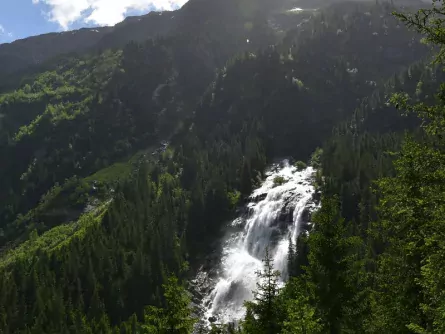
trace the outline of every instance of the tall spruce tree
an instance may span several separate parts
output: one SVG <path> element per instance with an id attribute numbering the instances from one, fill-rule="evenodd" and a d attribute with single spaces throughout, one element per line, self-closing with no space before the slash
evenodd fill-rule
<path id="1" fill-rule="evenodd" d="M 283 296 L 280 296 L 285 304 L 285 311 L 286 315 L 283 324 L 282 334 L 311 334 L 322 333 L 322 328 L 321 319 L 317 317 L 316 309 L 311 301 L 312 297 L 304 279 L 298 277 L 296 278 L 292 278 L 287 284 Z"/>
<path id="2" fill-rule="evenodd" d="M 306 269 L 305 277 L 315 299 L 317 312 L 322 321 L 325 331 L 331 333 L 340 333 L 348 331 L 357 332 L 362 331 L 360 318 L 366 314 L 366 307 L 360 304 L 361 300 L 357 297 L 361 287 L 360 276 L 361 267 L 357 265 L 357 259 L 362 241 L 357 237 L 351 236 L 346 223 L 340 214 L 338 198 L 322 198 L 322 207 L 313 215 L 314 228 L 308 240 L 310 251 L 308 257 L 309 264 Z M 352 321 L 351 317 L 355 317 Z"/>
<path id="3" fill-rule="evenodd" d="M 179 283 L 177 277 L 171 276 L 166 284 L 163 284 L 165 301 L 165 308 L 160 308 L 151 306 L 146 309 L 145 316 L 145 322 L 142 326 L 143 332 L 149 334 L 188 334 L 192 333 L 195 322 L 198 320 L 192 317 L 192 310 L 190 307 L 191 300 L 185 289 Z"/>
<path id="4" fill-rule="evenodd" d="M 380 208 L 381 220 L 374 225 L 374 233 L 380 237 L 378 241 L 387 246 L 377 259 L 376 283 L 373 293 L 375 299 L 371 330 L 375 332 L 382 330 L 401 333 L 445 333 L 445 319 L 443 311 L 445 307 L 445 295 L 443 288 L 445 281 L 444 261 L 445 255 L 444 249 L 445 176 L 445 86 L 442 82 L 434 103 L 415 103 L 415 97 L 411 97 L 404 93 L 396 93 L 390 101 L 405 113 L 417 115 L 422 121 L 422 128 L 418 136 L 407 136 L 395 163 L 396 176 L 379 180 L 378 185 L 381 193 Z M 442 68 L 445 61 L 445 2 L 435 0 L 432 7 L 421 10 L 414 14 L 395 13 L 400 20 L 425 36 L 425 41 L 440 50 L 434 61 Z"/>
<path id="5" fill-rule="evenodd" d="M 245 333 L 260 333 L 271 334 L 278 333 L 280 329 L 280 325 L 278 321 L 279 315 L 279 308 L 277 302 L 280 289 L 278 282 L 280 276 L 280 272 L 274 269 L 274 264 L 268 246 L 265 252 L 265 256 L 263 260 L 263 270 L 259 271 L 256 273 L 259 280 L 257 283 L 257 289 L 254 293 L 254 301 L 245 303 L 247 310 L 247 315 L 243 326 Z"/>

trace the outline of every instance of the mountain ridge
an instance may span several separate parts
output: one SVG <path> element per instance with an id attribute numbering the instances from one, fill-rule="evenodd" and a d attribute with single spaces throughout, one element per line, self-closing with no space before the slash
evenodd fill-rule
<path id="1" fill-rule="evenodd" d="M 0 288 L 0 328 L 1 333 L 134 333 L 139 324 L 160 313 L 152 308 L 166 306 L 162 293 L 170 273 L 186 281 L 202 263 L 202 259 L 211 252 L 226 223 L 263 179 L 266 166 L 277 156 L 283 155 L 305 160 L 325 141 L 329 141 L 315 181 L 320 188 L 326 175 L 326 190 L 338 191 L 344 200 L 343 212 L 358 221 L 359 196 L 368 196 L 369 174 L 390 172 L 391 157 L 384 157 L 383 148 L 400 145 L 400 131 L 412 126 L 411 122 L 400 122 L 396 112 L 383 119 L 385 95 L 403 86 L 423 99 L 435 85 L 436 74 L 410 65 L 430 56 L 429 49 L 420 42 L 421 37 L 396 22 L 390 13 L 396 8 L 389 2 L 338 2 L 320 10 L 295 13 L 279 10 L 293 7 L 297 2 L 272 3 L 265 0 L 219 1 L 194 0 L 178 12 L 150 13 L 144 18 L 134 17 L 121 24 L 118 34 L 109 33 L 85 53 L 60 54 L 39 64 L 0 78 L 0 173 L 2 180 L 0 191 Z M 146 33 L 154 22 L 165 22 L 155 28 L 163 33 L 151 38 Z M 388 82 L 388 78 L 401 71 L 405 87 L 397 77 Z M 355 128 L 375 133 L 356 136 Z M 416 80 L 424 80 L 423 91 L 415 84 Z"/>
<path id="2" fill-rule="evenodd" d="M 172 11 L 153 11 L 143 15 L 127 17 L 121 22 L 111 27 L 102 27 L 84 28 L 62 32 L 55 32 L 23 38 L 10 43 L 0 44 L 0 75 L 6 75 L 25 68 L 29 66 L 38 64 L 57 56 L 67 53 L 75 52 L 81 54 L 90 50 L 105 49 L 112 47 L 122 47 L 126 43 L 132 40 L 141 42 L 146 39 L 177 32 L 185 27 L 188 29 L 195 24 L 202 29 L 201 17 L 217 17 L 223 13 L 225 8 L 241 8 L 243 3 L 248 3 L 252 8 L 256 6 L 262 7 L 269 1 L 261 0 L 244 0 L 234 6 L 228 2 L 215 2 L 196 0 L 190 0 L 182 8 Z M 323 0 L 317 1 L 280 0 L 275 2 L 271 8 L 286 8 L 290 9 L 295 7 L 308 8 L 321 8 L 340 1 L 334 1 L 327 3 Z M 423 0 L 403 0 L 399 3 L 420 4 Z M 215 9 L 215 4 L 221 3 L 220 7 Z M 39 48 L 40 52 L 36 54 L 35 50 Z M 361 2 L 368 2 L 371 0 L 361 0 Z M 207 7 L 212 9 L 208 11 Z"/>

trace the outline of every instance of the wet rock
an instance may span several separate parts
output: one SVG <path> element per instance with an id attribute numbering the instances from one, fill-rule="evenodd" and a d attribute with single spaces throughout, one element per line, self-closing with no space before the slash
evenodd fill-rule
<path id="1" fill-rule="evenodd" d="M 201 299 L 202 301 L 203 296 L 200 292 L 195 289 L 191 291 L 192 294 L 194 298 L 200 301 Z"/>
<path id="2" fill-rule="evenodd" d="M 215 323 L 217 321 L 217 317 L 213 316 L 212 316 L 208 318 L 208 321 L 211 323 Z"/>
<path id="3" fill-rule="evenodd" d="M 234 299 L 237 295 L 241 294 L 244 289 L 245 289 L 241 282 L 233 281 L 232 283 L 231 281 L 230 287 L 228 291 L 225 296 L 226 301 L 227 300 L 231 300 Z"/>
<path id="4" fill-rule="evenodd" d="M 314 193 L 312 199 L 315 203 L 320 203 L 321 199 L 321 193 L 322 192 L 318 191 Z"/>
<path id="5" fill-rule="evenodd" d="M 267 195 L 267 193 L 265 193 L 252 197 L 248 198 L 253 202 L 257 202 L 256 203 L 261 201 L 265 199 L 266 199 Z"/>
<path id="6" fill-rule="evenodd" d="M 189 289 L 188 289 L 192 296 L 192 301 L 197 304 L 201 304 L 204 298 L 208 293 L 211 289 L 213 285 L 213 280 L 209 277 L 212 271 L 208 271 L 204 268 L 214 266 L 213 268 L 217 265 L 214 263 L 207 263 L 201 267 L 196 275 L 194 279 L 189 282 Z"/>
<path id="7" fill-rule="evenodd" d="M 308 207 L 307 207 L 303 210 L 302 214 L 301 219 L 303 222 L 308 222 L 310 220 L 311 214 L 311 209 Z"/>
<path id="8" fill-rule="evenodd" d="M 244 206 L 240 206 L 242 207 L 237 207 L 236 210 L 236 215 L 238 216 L 245 215 L 248 211 L 246 207 Z"/>
<path id="9" fill-rule="evenodd" d="M 287 212 L 283 211 L 285 212 L 281 211 L 279 215 L 278 220 L 280 222 L 285 222 L 287 217 Z"/>
<path id="10" fill-rule="evenodd" d="M 271 233 L 270 239 L 269 246 L 275 246 L 277 243 L 281 238 L 283 233 L 280 231 L 284 229 L 285 228 L 280 228 L 282 229 L 273 229 Z"/>
<path id="11" fill-rule="evenodd" d="M 300 222 L 300 231 L 301 233 L 306 232 L 310 232 L 312 228 L 311 224 L 307 222 Z"/>
<path id="12" fill-rule="evenodd" d="M 294 218 L 294 206 L 292 206 L 289 200 L 281 210 L 278 216 L 277 223 L 280 226 L 286 227 L 286 224 L 280 224 L 283 223 L 292 223 Z"/>

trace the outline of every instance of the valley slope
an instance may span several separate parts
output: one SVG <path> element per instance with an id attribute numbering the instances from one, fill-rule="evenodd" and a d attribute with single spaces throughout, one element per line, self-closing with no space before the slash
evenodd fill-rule
<path id="1" fill-rule="evenodd" d="M 326 166 L 333 166 L 344 160 L 340 168 L 324 168 L 332 193 L 344 191 L 345 199 L 351 192 L 342 183 L 346 173 L 352 173 L 348 186 L 366 193 L 371 178 L 354 178 L 358 158 L 351 159 L 335 150 L 352 143 L 343 133 L 355 137 L 353 124 L 363 130 L 359 138 L 366 145 L 369 141 L 366 131 L 374 132 L 383 147 L 397 147 L 400 139 L 385 140 L 417 125 L 415 120 L 404 121 L 396 114 L 385 113 L 387 95 L 401 87 L 414 91 L 419 77 L 426 82 L 418 96 L 422 99 L 436 88 L 437 69 L 426 66 L 431 50 L 419 41 L 421 36 L 407 29 L 391 15 L 394 4 L 385 2 L 340 2 L 314 10 L 290 11 L 297 3 L 285 1 L 271 3 L 263 0 L 223 1 L 192 0 L 179 10 L 129 18 L 114 27 L 39 36 L 0 47 L 0 173 L 2 186 L 0 190 L 0 331 L 7 333 L 107 333 L 113 330 L 128 331 L 142 320 L 146 305 L 163 305 L 162 286 L 169 274 L 176 274 L 182 281 L 190 277 L 234 211 L 261 181 L 267 164 L 276 156 L 291 156 L 303 160 L 329 139 L 324 157 Z M 344 211 L 351 219 L 361 214 L 344 206 Z M 379 159 L 381 166 L 392 161 Z M 347 202 L 353 207 L 362 200 Z M 349 152 L 354 157 L 358 146 Z"/>

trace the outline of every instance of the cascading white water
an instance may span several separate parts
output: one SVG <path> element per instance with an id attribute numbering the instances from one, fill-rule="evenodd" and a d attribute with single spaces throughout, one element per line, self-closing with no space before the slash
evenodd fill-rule
<path id="1" fill-rule="evenodd" d="M 299 233 L 299 225 L 305 208 L 313 206 L 312 198 L 315 190 L 312 184 L 313 168 L 309 167 L 300 172 L 286 160 L 279 164 L 273 165 L 267 173 L 267 177 L 260 188 L 256 189 L 250 197 L 251 201 L 248 205 L 248 214 L 233 220 L 232 226 L 241 228 L 231 235 L 224 244 L 220 270 L 214 289 L 204 298 L 203 303 L 207 308 L 205 319 L 217 318 L 219 322 L 227 323 L 239 320 L 243 317 L 245 310 L 243 306 L 244 301 L 253 299 L 252 291 L 256 289 L 257 278 L 256 271 L 262 270 L 262 261 L 267 246 L 273 258 L 275 268 L 281 272 L 281 284 L 287 279 L 287 259 L 290 236 L 294 241 Z"/>

